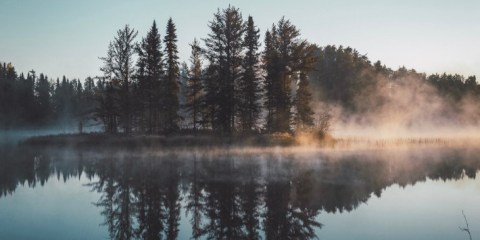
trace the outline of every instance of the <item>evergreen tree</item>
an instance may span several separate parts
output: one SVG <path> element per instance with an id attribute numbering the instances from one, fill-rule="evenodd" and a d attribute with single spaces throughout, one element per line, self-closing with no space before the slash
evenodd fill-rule
<path id="1" fill-rule="evenodd" d="M 35 106 L 35 85 L 36 75 L 34 70 L 32 70 L 28 73 L 26 78 L 20 78 L 19 88 L 19 92 L 17 100 L 21 108 L 21 119 L 24 124 L 32 126 L 36 125 L 35 117 L 36 113 Z M 23 73 L 22 76 L 23 77 Z"/>
<path id="2" fill-rule="evenodd" d="M 275 125 L 276 121 L 276 99 L 273 94 L 278 91 L 276 88 L 279 84 L 274 84 L 278 76 L 279 71 L 277 70 L 278 64 L 278 55 L 274 46 L 273 38 L 271 33 L 267 30 L 265 37 L 265 49 L 263 55 L 263 67 L 265 71 L 264 82 L 264 90 L 266 94 L 264 104 L 267 112 L 266 117 L 266 128 L 268 132 L 272 132 L 276 129 Z M 275 29 L 275 26 L 271 27 Z"/>
<path id="3" fill-rule="evenodd" d="M 139 47 L 137 50 L 139 57 L 137 64 L 138 72 L 139 95 L 138 97 L 140 102 L 139 106 L 140 118 L 142 122 L 141 126 L 146 125 L 145 129 L 147 133 L 151 134 L 158 131 L 160 126 L 159 120 L 160 118 L 159 114 L 162 106 L 161 97 L 161 81 L 164 77 L 163 62 L 163 54 L 161 48 L 161 39 L 155 21 L 154 21 L 150 30 L 147 34 L 146 38 L 143 39 Z"/>
<path id="4" fill-rule="evenodd" d="M 214 110 L 212 118 L 214 123 L 213 127 L 217 130 L 226 133 L 230 133 L 234 131 L 235 123 L 235 115 L 237 108 L 237 99 L 236 86 L 241 75 L 242 56 L 243 46 L 243 35 L 245 31 L 244 23 L 241 14 L 237 8 L 230 6 L 226 10 L 218 11 L 214 16 L 214 20 L 210 22 L 209 27 L 211 31 L 205 40 L 206 48 L 206 57 L 210 63 L 207 69 L 207 77 L 206 81 L 213 81 L 213 83 L 207 83 L 206 86 L 208 96 L 207 99 Z M 219 87 L 217 92 L 209 87 Z"/>
<path id="5" fill-rule="evenodd" d="M 124 133 L 130 134 L 132 128 L 131 124 L 132 118 L 132 109 L 131 105 L 132 99 L 130 86 L 132 81 L 133 74 L 135 70 L 133 64 L 134 47 L 135 45 L 134 40 L 139 33 L 127 25 L 122 29 L 118 30 L 114 41 L 110 43 L 107 56 L 102 58 L 104 65 L 101 69 L 107 79 L 111 81 L 112 90 L 119 91 L 119 97 L 114 105 L 118 106 L 114 111 L 118 109 L 118 114 Z"/>
<path id="6" fill-rule="evenodd" d="M 36 109 L 38 121 L 42 124 L 46 124 L 49 119 L 50 117 L 51 119 L 51 99 L 50 92 L 51 88 L 48 79 L 44 74 L 40 74 L 38 81 L 37 80 L 35 88 L 36 104 Z"/>
<path id="7" fill-rule="evenodd" d="M 382 100 L 371 95 L 369 91 L 377 85 L 379 79 L 385 79 L 392 75 L 392 71 L 381 66 L 381 63 L 376 63 L 374 68 L 366 57 L 359 54 L 356 50 L 349 47 L 345 48 L 342 46 L 328 46 L 316 49 L 315 54 L 318 59 L 315 69 L 309 77 L 312 81 L 313 88 L 319 88 L 323 90 L 322 95 L 320 100 L 341 105 L 347 112 L 362 112 L 367 109 L 363 106 L 367 101 L 358 101 L 358 96 L 363 95 L 368 95 L 372 102 L 368 102 L 368 105 L 383 102 Z"/>
<path id="8" fill-rule="evenodd" d="M 200 121 L 200 119 L 202 108 L 203 86 L 202 81 L 202 70 L 201 49 L 198 42 L 195 38 L 191 45 L 192 51 L 191 50 L 190 62 L 191 66 L 188 72 L 188 80 L 187 84 L 188 88 L 187 97 L 186 108 L 190 111 L 194 130 L 195 132 L 197 129 L 197 125 Z"/>
<path id="9" fill-rule="evenodd" d="M 82 103 L 84 102 L 83 97 L 83 89 L 82 84 L 80 80 L 74 79 L 72 83 L 73 89 L 74 89 L 73 100 L 73 115 L 76 120 L 81 121 L 81 120 L 84 116 L 83 108 L 82 107 Z"/>
<path id="10" fill-rule="evenodd" d="M 89 77 L 87 77 L 84 82 L 83 99 L 82 108 L 87 116 L 88 114 L 89 118 L 93 117 L 91 115 L 96 107 L 95 97 L 96 95 L 96 91 L 99 90 L 95 87 L 95 83 L 93 78 Z"/>
<path id="11" fill-rule="evenodd" d="M 300 33 L 294 25 L 283 17 L 266 35 L 265 65 L 264 66 L 267 73 L 266 79 L 267 103 L 268 112 L 267 119 L 267 129 L 271 132 L 277 131 L 284 132 L 291 130 L 292 110 L 292 93 L 291 86 L 300 71 L 311 71 L 312 66 L 315 61 L 313 54 L 314 48 L 304 40 L 299 39 Z"/>
<path id="12" fill-rule="evenodd" d="M 97 88 L 98 93 L 96 99 L 97 103 L 97 107 L 95 110 L 95 118 L 101 120 L 104 125 L 104 129 L 106 133 L 117 133 L 118 129 L 118 113 L 116 103 L 118 98 L 117 95 L 118 91 L 116 91 L 114 85 L 117 82 L 107 81 L 106 82 L 105 78 L 99 78 L 97 82 Z"/>
<path id="13" fill-rule="evenodd" d="M 53 96 L 52 94 L 53 105 L 54 117 L 58 120 L 62 114 L 63 117 L 64 105 L 65 103 L 63 97 L 62 99 L 61 87 L 59 78 L 57 78 L 56 82 L 54 85 Z"/>
<path id="14" fill-rule="evenodd" d="M 205 109 L 205 113 L 202 118 L 202 128 L 209 128 L 213 130 L 218 130 L 218 114 L 220 102 L 218 100 L 221 92 L 220 89 L 220 83 L 221 82 L 217 81 L 219 75 L 218 72 L 218 66 L 211 64 L 206 67 L 205 72 L 203 79 L 203 83 L 205 91 L 204 101 L 203 102 Z"/>
<path id="15" fill-rule="evenodd" d="M 8 129 L 13 126 L 17 117 L 18 109 L 16 113 L 17 106 L 16 95 L 18 94 L 16 90 L 17 78 L 17 74 L 12 64 L 8 62 L 8 64 L 4 63 L 3 66 L 0 63 L 0 128 Z"/>
<path id="16" fill-rule="evenodd" d="M 168 20 L 166 34 L 164 38 L 165 48 L 166 64 L 166 68 L 165 79 L 163 83 L 163 90 L 162 94 L 163 99 L 162 104 L 163 106 L 162 113 L 164 121 L 163 122 L 163 127 L 165 132 L 169 133 L 178 129 L 178 122 L 180 118 L 178 114 L 179 108 L 179 102 L 178 98 L 179 88 L 179 65 L 178 58 L 177 41 L 176 28 L 171 18 Z"/>
<path id="17" fill-rule="evenodd" d="M 179 125 L 179 128 L 190 128 L 189 124 L 188 123 L 190 122 L 189 115 L 189 111 L 187 108 L 187 100 L 189 89 L 188 85 L 189 73 L 189 68 L 188 64 L 184 61 L 180 64 L 179 77 L 179 88 L 180 86 L 179 95 L 179 104 L 180 108 L 179 113 L 178 113 L 181 120 L 178 125 Z"/>
<path id="18" fill-rule="evenodd" d="M 296 93 L 295 103 L 296 107 L 296 120 L 295 118 L 296 130 L 305 129 L 314 126 L 314 117 L 313 119 L 314 112 L 310 106 L 312 98 L 309 87 L 307 76 L 304 72 L 301 72 Z"/>
<path id="19" fill-rule="evenodd" d="M 243 73 L 239 83 L 238 95 L 239 113 L 241 125 L 243 131 L 249 131 L 255 128 L 261 110 L 259 100 L 260 96 L 259 71 L 259 56 L 258 49 L 260 45 L 258 41 L 259 39 L 259 29 L 255 27 L 253 19 L 250 15 L 247 21 L 246 32 L 243 44 L 246 49 L 245 56 L 243 60 Z"/>

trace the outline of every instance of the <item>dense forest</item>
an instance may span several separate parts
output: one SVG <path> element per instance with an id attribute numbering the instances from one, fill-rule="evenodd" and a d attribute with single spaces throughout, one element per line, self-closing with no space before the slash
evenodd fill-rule
<path id="1" fill-rule="evenodd" d="M 80 131 L 89 129 L 97 131 L 101 129 L 107 133 L 166 134 L 182 132 L 214 132 L 222 134 L 292 132 L 328 127 L 330 105 L 340 107 L 344 117 L 382 112 L 392 108 L 392 102 L 400 103 L 399 107 L 408 108 L 415 101 L 427 104 L 443 102 L 434 114 L 451 119 L 473 111 L 473 115 L 461 118 L 460 123 L 471 122 L 479 117 L 480 113 L 476 105 L 466 104 L 480 101 L 480 89 L 474 76 L 442 74 L 428 75 L 401 67 L 397 70 L 389 69 L 379 61 L 372 63 L 366 56 L 349 47 L 337 46 L 321 47 L 301 38 L 299 29 L 284 17 L 265 31 L 262 42 L 260 32 L 251 16 L 244 18 L 241 12 L 234 6 L 216 12 L 208 24 L 209 34 L 200 40 L 193 39 L 191 45 L 191 56 L 188 62 L 180 63 L 178 55 L 176 27 L 172 19 L 167 22 L 165 33 L 162 37 L 155 21 L 146 35 L 140 39 L 136 30 L 127 25 L 119 30 L 109 46 L 101 68 L 102 76 L 90 77 L 84 80 L 63 78 L 54 80 L 43 74 L 38 74 L 33 70 L 25 74 L 16 72 L 11 63 L 0 63 L 0 129 L 74 128 Z M 375 122 L 371 117 L 362 121 Z"/>

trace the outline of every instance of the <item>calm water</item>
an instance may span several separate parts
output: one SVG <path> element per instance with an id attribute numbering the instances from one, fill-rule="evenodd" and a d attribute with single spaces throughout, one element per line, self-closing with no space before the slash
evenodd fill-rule
<path id="1" fill-rule="evenodd" d="M 9 148 L 0 150 L 0 239 L 196 239 L 450 239 L 469 239 L 458 227 L 465 225 L 461 210 L 466 213 L 474 239 L 480 239 L 480 181 L 476 176 L 480 168 L 480 149 L 452 149 L 446 148 L 346 151 L 277 151 L 200 151 L 169 153 L 108 151 L 100 152 L 60 149 Z"/>

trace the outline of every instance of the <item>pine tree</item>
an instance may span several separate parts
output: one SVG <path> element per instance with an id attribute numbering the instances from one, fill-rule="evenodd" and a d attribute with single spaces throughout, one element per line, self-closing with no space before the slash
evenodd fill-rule
<path id="1" fill-rule="evenodd" d="M 239 83 L 238 95 L 239 113 L 241 125 L 243 131 L 251 131 L 255 126 L 261 110 L 259 100 L 260 96 L 259 75 L 259 56 L 258 49 L 260 45 L 258 41 L 259 39 L 259 29 L 255 28 L 253 19 L 250 15 L 247 21 L 246 33 L 243 44 L 246 49 L 245 56 L 243 60 L 243 73 Z"/>
<path id="2" fill-rule="evenodd" d="M 314 112 L 310 106 L 312 97 L 309 89 L 309 85 L 308 81 L 307 76 L 304 72 L 301 71 L 298 83 L 298 87 L 296 93 L 295 103 L 296 109 L 296 117 L 295 121 L 296 125 L 296 129 L 299 130 L 306 129 L 314 125 L 314 117 L 313 119 Z"/>
<path id="3" fill-rule="evenodd" d="M 188 123 L 190 121 L 189 116 L 189 111 L 187 108 L 187 100 L 189 89 L 188 85 L 189 73 L 189 68 L 188 64 L 184 61 L 180 64 L 179 77 L 179 86 L 180 88 L 178 96 L 179 102 L 179 106 L 180 108 L 178 114 L 181 120 L 180 122 L 179 120 L 179 128 L 189 128 Z"/>
<path id="4" fill-rule="evenodd" d="M 51 90 L 50 84 L 48 80 L 48 77 L 43 74 L 40 74 L 38 81 L 36 83 L 35 87 L 36 105 L 36 109 L 38 121 L 43 124 L 46 124 L 48 120 L 51 116 L 51 105 L 50 88 Z"/>
<path id="5" fill-rule="evenodd" d="M 201 49 L 198 42 L 195 38 L 191 45 L 192 51 L 191 50 L 190 62 L 191 66 L 188 72 L 188 80 L 187 84 L 188 88 L 186 107 L 191 113 L 194 132 L 197 130 L 197 125 L 200 120 L 201 111 L 202 107 L 203 87 L 202 80 L 202 70 Z"/>
<path id="6" fill-rule="evenodd" d="M 278 44 L 277 47 L 279 55 L 279 77 L 276 82 L 278 91 L 276 93 L 277 103 L 276 110 L 278 119 L 276 125 L 278 131 L 290 131 L 291 111 L 291 97 L 292 69 L 292 62 L 293 56 L 290 54 L 294 53 L 295 41 L 299 34 L 299 32 L 289 21 L 282 18 L 278 23 L 277 29 L 273 33 L 276 39 L 275 43 Z"/>
<path id="7" fill-rule="evenodd" d="M 313 63 L 317 60 L 313 57 L 314 49 L 308 42 L 299 38 L 300 34 L 294 25 L 284 18 L 282 18 L 277 25 L 273 25 L 271 31 L 267 32 L 265 41 L 266 45 L 264 60 L 264 67 L 267 73 L 265 82 L 266 94 L 267 96 L 266 103 L 268 111 L 267 116 L 267 130 L 274 133 L 275 131 L 286 132 L 291 131 L 292 109 L 292 93 L 291 86 L 300 71 L 306 72 L 311 71 Z"/>
<path id="8" fill-rule="evenodd" d="M 160 126 L 159 119 L 160 110 L 162 106 L 161 97 L 161 82 L 164 77 L 163 54 L 161 48 L 161 40 L 155 20 L 154 21 L 150 30 L 137 49 L 139 57 L 137 62 L 138 82 L 139 102 L 140 121 L 142 121 L 141 126 L 146 125 L 145 129 L 147 133 L 151 134 L 158 131 Z"/>
<path id="9" fill-rule="evenodd" d="M 205 72 L 203 79 L 203 84 L 205 91 L 205 95 L 203 99 L 203 104 L 205 108 L 205 113 L 202 118 L 202 122 L 203 128 L 209 128 L 213 130 L 218 130 L 218 115 L 220 102 L 217 100 L 220 99 L 220 85 L 221 84 L 218 80 L 219 75 L 218 70 L 218 65 L 211 64 L 206 67 Z"/>
<path id="10" fill-rule="evenodd" d="M 24 123 L 28 125 L 36 125 L 36 121 L 35 99 L 35 89 L 36 74 L 34 70 L 31 70 L 27 75 L 27 77 L 23 79 L 20 84 L 20 92 L 18 100 L 19 103 L 22 107 L 21 113 L 21 117 Z"/>
<path id="11" fill-rule="evenodd" d="M 176 28 L 171 18 L 168 20 L 166 34 L 164 38 L 165 48 L 166 64 L 165 79 L 163 83 L 163 89 L 162 94 L 163 102 L 162 100 L 163 107 L 162 111 L 163 115 L 164 132 L 168 133 L 172 132 L 178 129 L 178 122 L 180 118 L 178 114 L 179 108 L 179 102 L 178 98 L 179 88 L 179 67 L 178 56 L 177 43 Z"/>
<path id="12" fill-rule="evenodd" d="M 113 105 L 118 105 L 118 110 L 119 120 L 122 125 L 124 133 L 130 134 L 132 128 L 131 123 L 132 119 L 131 92 L 130 86 L 132 81 L 133 74 L 135 70 L 133 64 L 133 58 L 135 47 L 134 49 L 135 44 L 134 40 L 139 33 L 127 25 L 122 29 L 118 30 L 114 41 L 110 43 L 109 48 L 107 53 L 107 57 L 101 58 L 105 64 L 101 69 L 107 79 L 111 81 L 111 86 L 113 91 L 119 91 L 118 97 Z M 116 112 L 118 111 L 111 109 Z"/>
<path id="13" fill-rule="evenodd" d="M 0 128 L 8 129 L 13 126 L 16 121 L 17 117 L 16 109 L 18 109 L 17 105 L 16 96 L 18 94 L 16 90 L 17 78 L 17 74 L 12 64 L 8 64 L 4 63 L 3 66 L 0 63 Z"/>
<path id="14" fill-rule="evenodd" d="M 277 70 L 278 62 L 277 64 L 278 58 L 276 50 L 274 46 L 273 38 L 270 31 L 267 30 L 265 37 L 265 49 L 263 55 L 263 67 L 265 71 L 264 82 L 265 99 L 264 104 L 267 112 L 266 115 L 266 128 L 268 132 L 272 132 L 276 129 L 275 125 L 276 121 L 276 115 L 275 108 L 276 104 L 274 94 L 276 91 L 275 86 L 276 88 L 275 80 L 278 78 L 277 75 L 279 71 Z"/>
<path id="15" fill-rule="evenodd" d="M 237 108 L 237 99 L 236 86 L 241 75 L 241 71 L 243 44 L 243 36 L 245 29 L 243 20 L 241 14 L 237 8 L 230 6 L 226 10 L 219 11 L 214 15 L 214 20 L 210 22 L 209 27 L 211 31 L 205 40 L 206 50 L 206 57 L 209 62 L 206 81 L 213 81 L 205 84 L 207 91 L 207 99 L 214 114 L 212 124 L 215 129 L 228 134 L 233 132 L 235 127 L 235 115 Z M 218 90 L 213 89 L 209 87 L 218 87 Z"/>

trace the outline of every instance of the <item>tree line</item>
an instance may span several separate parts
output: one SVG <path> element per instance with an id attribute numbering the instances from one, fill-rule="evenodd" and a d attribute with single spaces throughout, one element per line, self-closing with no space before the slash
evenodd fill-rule
<path id="1" fill-rule="evenodd" d="M 28 72 L 26 76 L 22 73 L 18 75 L 15 70 L 14 65 L 4 63 L 0 65 L 0 129 L 27 128 L 38 128 L 50 125 L 59 125 L 63 127 L 67 127 L 76 126 L 76 121 L 80 120 L 93 111 L 95 91 L 99 88 L 91 77 L 82 81 L 75 79 L 70 80 L 64 76 L 60 79 L 53 80 L 43 73 L 38 74 L 33 70 Z"/>
<path id="2" fill-rule="evenodd" d="M 310 93 L 308 87 L 308 72 L 312 70 L 314 45 L 300 38 L 299 30 L 287 20 L 283 18 L 266 32 L 264 52 L 260 52 L 260 32 L 250 15 L 245 21 L 239 10 L 233 6 L 216 12 L 213 19 L 208 25 L 210 32 L 203 40 L 203 45 L 195 38 L 191 44 L 191 55 L 189 63 L 180 64 L 178 56 L 176 28 L 171 18 L 168 22 L 163 42 L 155 21 L 146 36 L 138 43 L 134 42 L 138 32 L 127 25 L 119 31 L 110 46 L 102 68 L 107 88 L 101 92 L 101 104 L 97 113 L 105 126 L 106 132 L 113 133 L 120 130 L 125 133 L 136 132 L 151 134 L 176 132 L 181 128 L 196 130 L 207 130 L 227 134 L 238 132 L 248 133 L 262 129 L 271 132 L 287 132 L 294 129 L 312 127 L 314 113 L 310 106 Z"/>
<path id="3" fill-rule="evenodd" d="M 476 101 L 480 100 L 480 88 L 474 75 L 466 77 L 456 74 L 435 74 L 427 75 L 412 69 L 401 67 L 396 70 L 387 67 L 379 61 L 371 62 L 366 55 L 362 55 L 356 50 L 350 47 L 328 45 L 314 50 L 317 61 L 314 66 L 314 70 L 310 72 L 309 80 L 311 81 L 315 100 L 322 102 L 340 105 L 345 111 L 351 114 L 360 114 L 380 108 L 393 97 L 389 96 L 402 88 L 414 92 L 419 85 L 431 86 L 435 91 L 435 95 L 442 99 L 454 108 L 458 108 L 458 104 L 467 98 L 471 98 Z M 424 94 L 419 91 L 419 95 Z"/>
<path id="4" fill-rule="evenodd" d="M 82 81 L 65 79 L 53 81 L 43 74 L 37 75 L 33 70 L 25 76 L 17 74 L 12 64 L 3 64 L 0 68 L 0 125 L 5 129 L 17 127 L 55 125 L 60 123 L 75 126 L 99 124 L 106 133 L 168 134 L 181 131 L 192 132 L 214 132 L 222 134 L 264 132 L 290 132 L 314 128 L 323 117 L 312 106 L 312 100 L 339 105 L 352 114 L 360 113 L 379 106 L 388 101 L 388 95 L 378 94 L 379 86 L 405 84 L 406 79 L 427 83 L 436 88 L 441 96 L 454 103 L 460 102 L 466 96 L 480 97 L 480 90 L 474 76 L 466 78 L 459 75 L 436 74 L 429 76 L 403 67 L 396 70 L 389 69 L 379 61 L 374 63 L 351 47 L 333 46 L 320 47 L 301 38 L 300 31 L 288 19 L 282 18 L 268 29 L 261 42 L 260 30 L 255 24 L 253 17 L 244 18 L 238 8 L 231 6 L 213 13 L 213 18 L 208 24 L 209 34 L 201 40 L 192 39 L 190 61 L 179 63 L 176 28 L 172 19 L 168 19 L 163 39 L 155 21 L 145 36 L 138 41 L 138 32 L 128 25 L 119 30 L 109 46 L 101 68 L 102 75 Z"/>

